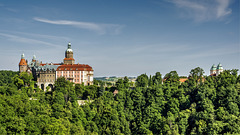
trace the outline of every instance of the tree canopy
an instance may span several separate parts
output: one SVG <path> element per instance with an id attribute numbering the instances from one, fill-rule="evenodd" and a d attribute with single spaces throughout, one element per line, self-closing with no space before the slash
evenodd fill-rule
<path id="1" fill-rule="evenodd" d="M 136 83 L 136 87 L 130 87 L 128 78 L 126 77 L 117 81 L 116 86 L 107 87 L 100 81 L 95 81 L 94 85 L 88 86 L 81 84 L 74 84 L 62 78 L 58 78 L 52 91 L 45 92 L 36 86 L 31 74 L 8 71 L 0 71 L 0 133 L 3 134 L 66 134 L 86 135 L 107 134 L 112 135 L 149 134 L 212 134 L 240 134 L 240 77 L 237 69 L 230 70 L 226 70 L 217 76 L 203 76 L 204 71 L 199 67 L 191 70 L 187 81 L 180 83 L 178 75 L 176 71 L 172 71 L 166 74 L 163 79 L 161 73 L 159 72 L 152 76 L 147 76 L 145 73 L 137 77 Z M 78 100 L 85 101 L 83 106 L 78 104 Z M 118 93 L 114 96 L 113 91 L 117 89 Z"/>

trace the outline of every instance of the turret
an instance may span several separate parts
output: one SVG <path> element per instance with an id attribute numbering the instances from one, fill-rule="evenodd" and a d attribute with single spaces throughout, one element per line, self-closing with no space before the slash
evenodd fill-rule
<path id="1" fill-rule="evenodd" d="M 210 75 L 212 75 L 216 74 L 216 70 L 217 66 L 216 68 L 215 64 L 213 64 L 210 70 Z"/>
<path id="2" fill-rule="evenodd" d="M 21 73 L 22 72 L 26 72 L 27 70 L 27 62 L 26 62 L 24 54 L 22 54 L 21 57 L 21 59 L 19 63 L 19 72 Z"/>
<path id="3" fill-rule="evenodd" d="M 32 62 L 36 62 L 36 56 L 34 54 L 33 57 Z"/>
<path id="4" fill-rule="evenodd" d="M 66 51 L 65 52 L 64 64 L 74 64 L 75 62 L 75 61 L 73 57 L 73 50 L 71 48 L 71 44 L 69 41 L 68 46 L 68 47 Z"/>
<path id="5" fill-rule="evenodd" d="M 223 68 L 221 64 L 222 63 L 219 63 L 216 70 L 216 75 L 219 75 L 222 71 L 223 73 Z"/>

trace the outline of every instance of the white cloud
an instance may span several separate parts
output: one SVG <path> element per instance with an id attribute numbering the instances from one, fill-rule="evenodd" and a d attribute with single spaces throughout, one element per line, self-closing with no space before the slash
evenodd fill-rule
<path id="1" fill-rule="evenodd" d="M 55 47 L 59 47 L 59 46 L 54 44 L 39 40 L 28 38 L 18 36 L 9 34 L 1 33 L 0 32 L 0 36 L 6 37 L 7 39 L 12 41 L 24 43 L 31 44 L 37 44 L 51 46 Z"/>
<path id="2" fill-rule="evenodd" d="M 230 1 L 231 0 L 218 0 L 217 3 L 218 1 L 217 14 L 217 18 L 219 18 L 223 17 L 232 13 L 232 10 L 228 8 Z"/>
<path id="3" fill-rule="evenodd" d="M 44 39 L 58 41 L 62 40 L 63 41 L 68 42 L 66 41 L 71 41 L 69 37 L 57 36 L 43 34 L 39 34 L 29 33 L 21 32 L 11 31 L 7 31 L 5 32 L 9 32 L 22 35 L 27 36 L 33 38 L 42 39 L 40 38 Z"/>
<path id="4" fill-rule="evenodd" d="M 183 9 L 182 12 L 182 17 L 193 18 L 195 21 L 200 22 L 215 20 L 220 20 L 229 15 L 233 12 L 232 11 L 229 7 L 231 0 L 167 0 L 170 2 L 175 4 L 178 8 Z"/>
<path id="5" fill-rule="evenodd" d="M 51 24 L 63 25 L 67 25 L 76 27 L 81 29 L 85 29 L 89 30 L 94 31 L 100 34 L 104 34 L 108 33 L 113 34 L 119 34 L 121 30 L 123 27 L 123 25 L 113 24 L 100 24 L 89 22 L 72 21 L 68 20 L 51 20 L 42 18 L 34 17 L 33 19 L 37 21 Z"/>

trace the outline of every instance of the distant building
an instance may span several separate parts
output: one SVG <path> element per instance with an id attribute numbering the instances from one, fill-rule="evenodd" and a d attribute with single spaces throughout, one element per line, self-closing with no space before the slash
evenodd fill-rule
<path id="1" fill-rule="evenodd" d="M 118 94 L 118 90 L 114 90 L 113 94 L 114 96 Z"/>
<path id="2" fill-rule="evenodd" d="M 218 76 L 222 71 L 223 73 L 223 68 L 220 62 L 217 67 L 216 65 L 215 67 L 215 64 L 213 64 L 210 70 L 210 76 Z"/>
<path id="3" fill-rule="evenodd" d="M 37 81 L 37 85 L 43 90 L 46 91 L 46 87 L 48 86 L 52 89 L 55 82 L 59 77 L 63 77 L 72 82 L 80 84 L 89 85 L 93 85 L 93 77 L 94 71 L 92 67 L 88 65 L 84 64 L 75 64 L 75 60 L 73 57 L 73 51 L 71 48 L 71 43 L 68 43 L 68 47 L 66 51 L 65 52 L 65 58 L 63 59 L 63 63 L 41 63 L 40 64 L 38 60 L 36 60 L 36 56 L 34 55 L 32 60 L 28 65 L 27 60 L 25 60 L 24 54 L 21 55 L 21 59 L 19 63 L 19 72 L 31 72 L 33 76 L 35 81 Z"/>
<path id="4" fill-rule="evenodd" d="M 24 54 L 22 54 L 21 57 L 21 59 L 19 63 L 19 72 L 21 73 L 22 72 L 26 72 L 28 67 L 27 64 L 27 62 L 26 62 Z"/>
<path id="5" fill-rule="evenodd" d="M 180 83 L 182 83 L 188 80 L 188 78 L 181 78 L 179 79 Z"/>

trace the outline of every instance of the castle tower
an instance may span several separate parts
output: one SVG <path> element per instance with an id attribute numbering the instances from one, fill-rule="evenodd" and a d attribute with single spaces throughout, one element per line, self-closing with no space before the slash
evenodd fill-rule
<path id="1" fill-rule="evenodd" d="M 210 70 L 210 75 L 212 75 L 216 74 L 216 69 L 218 68 L 214 65 L 216 64 L 213 64 Z"/>
<path id="2" fill-rule="evenodd" d="M 221 64 L 222 63 L 219 63 L 216 70 L 216 75 L 219 75 L 222 71 L 223 73 L 223 68 Z"/>
<path id="3" fill-rule="evenodd" d="M 74 64 L 75 63 L 75 59 L 73 57 L 73 50 L 71 48 L 71 44 L 69 41 L 68 46 L 68 47 L 66 51 L 65 52 L 64 64 Z"/>
<path id="4" fill-rule="evenodd" d="M 27 70 L 27 62 L 26 62 L 24 54 L 22 54 L 21 57 L 21 59 L 19 63 L 19 72 L 21 73 L 22 72 L 26 72 Z"/>
<path id="5" fill-rule="evenodd" d="M 32 62 L 36 62 L 36 56 L 34 54 L 33 57 Z"/>

